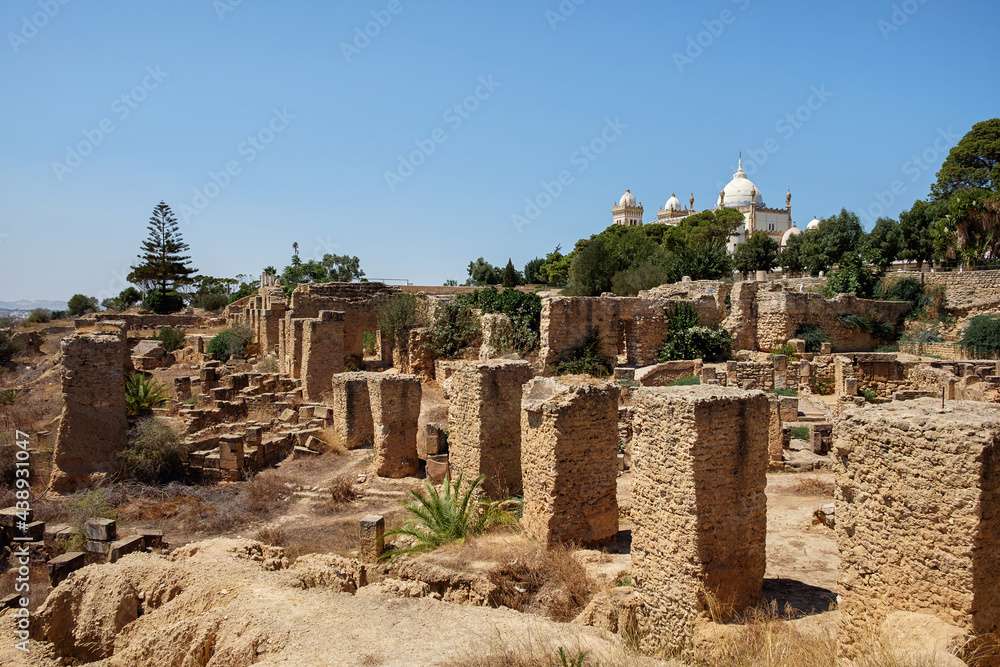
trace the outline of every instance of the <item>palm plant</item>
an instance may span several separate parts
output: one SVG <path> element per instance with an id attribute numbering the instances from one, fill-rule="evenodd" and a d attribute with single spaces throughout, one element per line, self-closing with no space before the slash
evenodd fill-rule
<path id="1" fill-rule="evenodd" d="M 165 403 L 169 398 L 166 385 L 153 379 L 141 373 L 133 373 L 127 378 L 125 390 L 125 404 L 127 415 L 137 415 Z"/>
<path id="2" fill-rule="evenodd" d="M 459 474 L 453 483 L 449 474 L 444 477 L 440 490 L 429 480 L 425 481 L 424 492 L 410 491 L 411 499 L 401 504 L 412 515 L 401 528 L 388 532 L 385 536 L 402 535 L 414 539 L 410 546 L 393 548 L 384 554 L 382 558 L 395 558 L 401 555 L 431 551 L 447 543 L 463 541 L 466 537 L 481 534 L 493 528 L 517 525 L 517 515 L 511 510 L 516 501 L 510 499 L 502 501 L 492 501 L 485 499 L 473 499 L 486 476 L 480 476 L 463 491 L 463 475 Z"/>

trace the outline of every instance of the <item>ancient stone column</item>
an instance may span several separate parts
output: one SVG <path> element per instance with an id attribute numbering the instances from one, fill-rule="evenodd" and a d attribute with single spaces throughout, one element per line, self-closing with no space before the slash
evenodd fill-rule
<path id="1" fill-rule="evenodd" d="M 585 376 L 569 376 L 557 378 L 534 378 L 524 388 L 521 417 L 522 474 L 524 490 L 523 527 L 545 545 L 561 541 L 585 544 L 599 544 L 614 540 L 618 531 L 618 508 L 616 494 L 618 463 L 618 399 L 620 392 L 617 386 Z"/>
<path id="2" fill-rule="evenodd" d="M 893 611 L 918 612 L 934 615 L 977 635 L 1000 632 L 1000 411 L 982 403 L 950 401 L 943 410 L 939 398 L 899 402 L 847 411 L 835 424 L 833 449 L 836 456 L 836 527 L 840 557 L 839 583 L 841 620 L 840 645 L 845 658 L 856 654 L 856 644 Z"/>
<path id="3" fill-rule="evenodd" d="M 117 454 L 123 449 L 127 423 L 125 409 L 125 361 L 128 350 L 126 339 L 127 327 L 116 330 L 91 331 L 72 335 L 62 340 L 62 387 L 64 403 L 53 458 L 53 468 L 50 486 L 58 493 L 69 493 L 93 485 L 118 467 Z"/>
<path id="4" fill-rule="evenodd" d="M 369 394 L 368 377 L 373 374 L 361 372 L 337 374 L 333 376 L 330 398 L 332 417 L 332 428 L 342 445 L 348 449 L 358 449 L 372 446 L 374 441 L 374 428 Z"/>
<path id="5" fill-rule="evenodd" d="M 344 312 L 321 311 L 318 318 L 304 320 L 302 334 L 302 353 L 301 372 L 303 396 L 306 400 L 317 401 L 330 389 L 333 376 L 344 371 Z"/>
<path id="6" fill-rule="evenodd" d="M 449 391 L 449 462 L 453 477 L 461 473 L 466 481 L 473 481 L 481 475 L 486 476 L 483 488 L 488 495 L 497 498 L 520 494 L 522 490 L 521 449 L 521 416 L 522 385 L 533 377 L 530 363 L 521 361 L 497 361 L 464 364 L 455 371 L 450 380 Z"/>
<path id="7" fill-rule="evenodd" d="M 421 386 L 418 378 L 404 375 L 372 373 L 368 375 L 368 385 L 374 431 L 375 460 L 373 464 L 377 475 L 384 477 L 401 478 L 414 474 L 418 468 L 416 440 L 421 401 Z"/>
<path id="8" fill-rule="evenodd" d="M 769 404 L 764 393 L 717 386 L 696 386 L 677 388 L 641 388 L 632 395 L 635 410 L 632 466 L 633 576 L 637 593 L 648 611 L 644 651 L 687 654 L 692 652 L 695 622 L 707 612 L 710 595 L 724 614 L 737 614 L 760 601 L 765 569 L 766 504 L 765 492 L 768 457 Z"/>

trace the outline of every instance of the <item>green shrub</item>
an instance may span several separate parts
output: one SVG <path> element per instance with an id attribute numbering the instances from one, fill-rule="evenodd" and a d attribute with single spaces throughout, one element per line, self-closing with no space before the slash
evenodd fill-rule
<path id="1" fill-rule="evenodd" d="M 131 373 L 126 382 L 125 393 L 125 405 L 127 414 L 136 415 L 146 412 L 167 402 L 169 398 L 166 385 L 142 373 Z"/>
<path id="2" fill-rule="evenodd" d="M 120 455 L 122 462 L 120 474 L 123 478 L 135 480 L 145 484 L 162 485 L 182 479 L 184 471 L 182 456 L 186 451 L 178 435 L 167 422 L 153 417 L 141 421 L 127 433 L 127 446 Z"/>
<path id="3" fill-rule="evenodd" d="M 404 554 L 428 552 L 450 542 L 461 542 L 467 537 L 478 535 L 495 528 L 516 525 L 516 515 L 511 509 L 512 501 L 492 502 L 486 499 L 476 500 L 478 490 L 486 476 L 481 476 L 462 490 L 463 477 L 460 473 L 454 482 L 446 475 L 439 491 L 430 479 L 424 482 L 424 492 L 410 490 L 410 500 L 401 505 L 411 516 L 401 528 L 386 533 L 386 537 L 398 535 L 410 537 L 414 541 L 409 546 L 394 548 L 383 554 L 382 558 L 394 558 Z"/>
<path id="4" fill-rule="evenodd" d="M 345 355 L 344 360 L 344 368 L 345 372 L 355 372 L 364 370 L 364 361 L 362 355 Z"/>
<path id="5" fill-rule="evenodd" d="M 83 551 L 85 528 L 85 524 L 88 519 L 98 518 L 117 519 L 117 514 L 102 489 L 98 488 L 83 493 L 73 497 L 66 503 L 65 508 L 67 515 L 67 523 L 79 533 L 67 547 L 67 551 Z"/>
<path id="6" fill-rule="evenodd" d="M 695 375 L 691 375 L 687 376 L 684 376 L 677 379 L 665 386 L 671 387 L 692 386 L 700 385 L 701 381 L 700 377 Z"/>
<path id="7" fill-rule="evenodd" d="M 19 341 L 15 340 L 11 335 L 4 331 L 0 331 L 0 363 L 6 363 L 11 361 L 12 357 L 23 349 L 23 344 Z"/>
<path id="8" fill-rule="evenodd" d="M 776 388 L 772 390 L 773 394 L 784 397 L 798 397 L 798 390 L 793 388 Z"/>
<path id="9" fill-rule="evenodd" d="M 244 324 L 238 324 L 233 327 L 222 331 L 215 335 L 206 347 L 206 352 L 215 359 L 223 363 L 234 357 L 241 358 L 246 354 L 247 347 L 253 340 L 255 336 L 253 330 Z"/>
<path id="10" fill-rule="evenodd" d="M 601 339 L 595 328 L 583 342 L 580 346 L 563 355 L 560 362 L 551 369 L 555 375 L 579 375 L 584 374 L 599 378 L 608 377 L 613 371 L 613 361 L 600 355 Z"/>
<path id="11" fill-rule="evenodd" d="M 732 337 L 727 330 L 700 326 L 698 314 L 689 303 L 681 303 L 670 318 L 667 339 L 660 348 L 659 359 L 660 363 L 676 360 L 687 360 L 700 359 L 710 363 L 726 360 L 731 354 Z"/>
<path id="12" fill-rule="evenodd" d="M 507 289 L 500 291 L 492 286 L 459 297 L 459 302 L 480 310 L 484 314 L 500 313 L 506 315 L 511 323 L 511 330 L 502 334 L 499 340 L 490 340 L 492 345 L 503 352 L 512 351 L 524 356 L 538 347 L 540 339 L 541 300 L 537 293 L 528 294 L 515 289 Z"/>
<path id="13" fill-rule="evenodd" d="M 186 343 L 186 333 L 183 329 L 171 327 L 162 327 L 157 333 L 154 339 L 160 341 L 167 353 L 172 352 L 185 348 Z"/>
<path id="14" fill-rule="evenodd" d="M 435 358 L 446 358 L 457 357 L 480 340 L 481 332 L 478 319 L 469 305 L 458 301 L 454 301 L 446 304 L 439 310 L 429 331 L 429 340 L 425 345 Z"/>
<path id="15" fill-rule="evenodd" d="M 376 332 L 370 331 L 364 331 L 362 336 L 363 344 L 363 350 L 365 355 L 372 356 L 376 354 L 377 337 Z"/>
<path id="16" fill-rule="evenodd" d="M 864 315 L 858 315 L 852 314 L 838 316 L 838 323 L 845 327 L 860 330 L 870 335 L 877 340 L 882 341 L 894 340 L 896 337 L 896 328 L 892 323 L 884 319 L 876 311 L 872 310 Z"/>
<path id="17" fill-rule="evenodd" d="M 823 343 L 827 343 L 832 342 L 828 335 L 822 329 L 810 324 L 803 324 L 798 329 L 796 333 L 796 337 L 805 341 L 806 345 L 806 351 L 809 353 L 819 353 Z"/>
<path id="18" fill-rule="evenodd" d="M 394 348 L 404 353 L 408 351 L 409 339 L 409 332 L 418 324 L 417 309 L 417 298 L 414 294 L 406 292 L 399 292 L 394 294 L 378 308 L 377 319 L 377 324 L 380 331 L 389 338 Z"/>
<path id="19" fill-rule="evenodd" d="M 52 314 L 50 310 L 43 308 L 37 308 L 32 310 L 26 321 L 30 324 L 43 323 L 47 323 L 51 322 Z"/>
<path id="20" fill-rule="evenodd" d="M 76 294 L 71 297 L 67 303 L 67 309 L 70 316 L 75 317 L 88 313 L 98 311 L 98 300 L 94 297 L 88 297 L 82 294 Z"/>
<path id="21" fill-rule="evenodd" d="M 786 342 L 786 343 L 775 349 L 770 352 L 770 357 L 780 356 L 793 357 L 796 355 L 796 350 L 794 345 Z"/>
<path id="22" fill-rule="evenodd" d="M 806 440 L 810 440 L 811 435 L 810 432 L 810 428 L 806 426 L 795 426 L 790 429 L 790 434 L 792 439 Z"/>
<path id="23" fill-rule="evenodd" d="M 1000 317 L 993 315 L 980 315 L 973 318 L 966 329 L 961 342 L 962 346 L 976 355 L 981 357 L 994 356 L 1000 355 Z"/>
<path id="24" fill-rule="evenodd" d="M 877 395 L 875 391 L 871 390 L 862 390 L 860 393 L 865 399 L 867 402 L 872 403 L 876 401 Z"/>
<path id="25" fill-rule="evenodd" d="M 280 365 L 278 359 L 273 356 L 268 356 L 258 362 L 257 367 L 258 372 L 268 374 L 278 373 L 280 369 Z"/>
<path id="26" fill-rule="evenodd" d="M 220 311 L 230 303 L 230 299 L 226 294 L 220 293 L 209 293 L 200 297 L 198 304 L 192 304 L 214 313 Z"/>
<path id="27" fill-rule="evenodd" d="M 184 307 L 184 303 L 183 296 L 175 290 L 170 289 L 166 290 L 157 289 L 150 292 L 146 297 L 144 303 L 145 307 L 157 314 L 163 315 L 175 313 L 181 311 Z"/>

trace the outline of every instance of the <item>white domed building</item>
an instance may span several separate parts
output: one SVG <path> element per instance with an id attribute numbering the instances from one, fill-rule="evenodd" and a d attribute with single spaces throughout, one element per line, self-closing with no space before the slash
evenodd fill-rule
<path id="1" fill-rule="evenodd" d="M 785 248 L 790 240 L 794 236 L 799 236 L 804 232 L 796 226 L 795 226 L 793 222 L 791 227 L 782 235 L 780 243 L 780 248 L 783 249 Z"/>
<path id="2" fill-rule="evenodd" d="M 617 225 L 632 226 L 643 226 L 643 208 L 641 203 L 638 203 L 628 188 L 625 193 L 619 200 L 618 204 L 613 207 L 613 224 Z"/>

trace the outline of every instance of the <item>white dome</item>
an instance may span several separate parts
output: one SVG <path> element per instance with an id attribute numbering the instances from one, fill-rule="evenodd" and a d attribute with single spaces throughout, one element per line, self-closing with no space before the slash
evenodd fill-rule
<path id="1" fill-rule="evenodd" d="M 621 198 L 619 201 L 619 206 L 629 206 L 633 207 L 636 206 L 636 201 L 635 197 L 631 194 L 630 190 L 627 189 L 625 194 Z"/>
<path id="2" fill-rule="evenodd" d="M 802 234 L 802 230 L 794 225 L 790 228 L 782 235 L 780 244 L 782 248 L 787 245 L 789 241 L 793 236 L 797 236 Z"/>
<path id="3" fill-rule="evenodd" d="M 720 194 L 718 205 L 721 206 L 729 207 L 750 206 L 752 197 L 758 206 L 764 207 L 764 201 L 762 195 L 753 182 L 749 180 L 742 168 L 742 160 L 740 159 L 738 170 L 733 176 L 733 180 L 724 187 L 724 201 Z M 754 197 L 754 190 L 756 193 Z"/>
<path id="4" fill-rule="evenodd" d="M 817 218 L 815 218 L 809 222 L 806 228 L 807 231 L 816 229 L 820 226 L 821 220 Z"/>
<path id="5" fill-rule="evenodd" d="M 676 196 L 676 194 L 672 194 L 670 199 L 666 203 L 664 207 L 664 211 L 682 211 L 682 205 L 680 201 Z"/>

